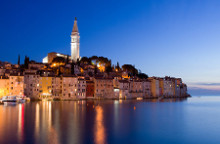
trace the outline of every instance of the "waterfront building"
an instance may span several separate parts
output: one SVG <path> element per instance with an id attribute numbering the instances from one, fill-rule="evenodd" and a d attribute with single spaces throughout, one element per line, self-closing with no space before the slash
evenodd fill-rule
<path id="1" fill-rule="evenodd" d="M 187 96 L 187 85 L 183 83 L 181 84 L 180 85 L 180 96 L 183 97 Z"/>
<path id="2" fill-rule="evenodd" d="M 104 99 L 102 98 L 106 99 L 110 99 L 114 97 L 114 90 L 113 83 L 113 79 L 109 78 L 94 78 L 94 85 L 95 89 L 94 94 L 95 94 L 95 98 L 99 98 Z"/>
<path id="3" fill-rule="evenodd" d="M 181 91 L 182 79 L 180 78 L 176 78 L 176 91 L 175 89 L 176 93 L 175 91 L 177 97 L 180 97 L 181 95 Z"/>
<path id="4" fill-rule="evenodd" d="M 50 76 L 41 76 L 39 79 L 39 91 L 40 97 L 38 97 L 43 99 L 46 98 L 52 98 L 52 78 L 54 77 Z"/>
<path id="5" fill-rule="evenodd" d="M 167 97 L 173 96 L 174 94 L 173 95 L 172 83 L 171 79 L 167 78 L 160 78 L 159 81 L 160 92 L 160 96 Z"/>
<path id="6" fill-rule="evenodd" d="M 78 92 L 77 97 L 79 99 L 85 99 L 86 97 L 86 80 L 81 78 L 78 78 L 78 89 L 77 94 Z"/>
<path id="7" fill-rule="evenodd" d="M 154 77 L 149 77 L 151 78 L 147 78 L 150 80 L 151 84 L 151 90 L 152 98 L 156 98 L 160 96 L 159 86 L 159 82 L 158 78 Z"/>
<path id="8" fill-rule="evenodd" d="M 148 80 L 143 80 L 142 85 L 143 83 L 143 97 L 146 98 L 151 98 L 151 82 Z"/>
<path id="9" fill-rule="evenodd" d="M 129 93 L 129 89 L 130 87 L 129 86 L 130 84 L 128 80 L 119 80 L 119 92 L 120 90 L 119 95 L 119 99 L 124 99 L 129 98 L 130 94 Z"/>
<path id="10" fill-rule="evenodd" d="M 76 99 L 78 95 L 78 78 L 70 75 L 68 76 L 62 76 L 62 92 L 61 99 L 69 100 L 72 99 Z"/>
<path id="11" fill-rule="evenodd" d="M 113 85 L 115 88 L 119 88 L 119 80 L 121 80 L 121 77 L 114 77 L 113 80 Z"/>
<path id="12" fill-rule="evenodd" d="M 176 95 L 177 90 L 176 92 L 177 89 L 177 80 L 176 79 L 172 77 L 171 80 L 172 82 L 171 87 L 172 85 L 173 96 L 177 96 Z"/>
<path id="13" fill-rule="evenodd" d="M 87 80 L 86 83 L 86 98 L 94 98 L 94 82 L 89 80 Z"/>
<path id="14" fill-rule="evenodd" d="M 130 81 L 129 90 L 130 94 L 129 98 L 135 98 L 142 97 L 143 99 L 143 85 L 141 80 L 132 80 Z"/>
<path id="15" fill-rule="evenodd" d="M 62 95 L 63 84 L 62 83 L 62 77 L 53 77 L 52 80 L 52 98 L 55 99 L 61 99 Z"/>
<path id="16" fill-rule="evenodd" d="M 40 98 L 39 89 L 39 80 L 40 76 L 38 74 L 34 73 L 25 73 L 24 78 L 24 83 L 25 87 L 24 88 L 24 92 L 25 96 L 30 97 L 32 99 L 38 99 Z"/>
<path id="17" fill-rule="evenodd" d="M 176 97 L 180 97 L 181 92 L 180 91 L 180 85 L 178 84 L 176 84 L 175 91 L 175 95 Z"/>
<path id="18" fill-rule="evenodd" d="M 1 99 L 4 95 L 5 96 L 9 95 L 9 77 L 4 76 L 0 76 L 0 97 Z"/>
<path id="19" fill-rule="evenodd" d="M 24 95 L 24 77 L 23 75 L 19 75 L 21 74 L 19 73 L 15 74 L 11 74 L 9 77 L 9 95 L 13 95 L 22 96 Z"/>
<path id="20" fill-rule="evenodd" d="M 120 89 L 116 87 L 114 87 L 114 97 L 112 98 L 116 99 L 119 99 Z"/>

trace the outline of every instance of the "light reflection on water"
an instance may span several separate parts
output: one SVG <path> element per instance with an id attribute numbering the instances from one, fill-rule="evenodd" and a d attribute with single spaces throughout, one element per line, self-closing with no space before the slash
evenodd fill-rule
<path id="1" fill-rule="evenodd" d="M 220 97 L 191 97 L 193 98 L 179 100 L 169 99 L 159 101 L 157 100 L 141 100 L 143 101 L 129 100 L 85 101 L 59 101 L 55 102 L 49 101 L 33 102 L 11 106 L 0 105 L 0 144 L 11 143 L 51 143 L 53 144 L 74 143 L 78 144 L 83 143 L 94 143 L 98 144 L 111 143 L 220 143 L 220 137 L 218 136 L 220 132 L 220 115 Z"/>
<path id="2" fill-rule="evenodd" d="M 106 143 L 106 139 L 105 130 L 103 122 L 103 110 L 101 106 L 96 106 L 95 109 L 96 113 L 95 128 L 94 132 L 95 136 L 94 135 L 95 139 L 95 143 L 98 144 L 104 144 Z"/>

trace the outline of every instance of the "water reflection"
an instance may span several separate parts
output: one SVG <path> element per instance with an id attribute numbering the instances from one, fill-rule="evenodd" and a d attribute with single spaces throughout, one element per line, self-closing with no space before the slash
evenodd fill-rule
<path id="1" fill-rule="evenodd" d="M 40 120 L 39 111 L 40 113 L 39 108 L 39 103 L 36 104 L 35 115 L 35 136 L 38 140 L 39 136 L 39 126 Z"/>
<path id="2" fill-rule="evenodd" d="M 95 109 L 96 113 L 95 124 L 95 133 L 94 131 L 95 135 L 95 143 L 98 144 L 104 144 L 106 143 L 106 139 L 105 128 L 103 122 L 103 108 L 100 106 L 96 106 Z"/>
<path id="3" fill-rule="evenodd" d="M 35 130 L 34 132 L 35 138 L 35 143 L 51 143 L 55 144 L 59 143 L 58 136 L 57 132 L 56 131 L 53 127 L 52 122 L 52 102 L 50 101 L 41 101 L 43 102 L 36 103 L 32 103 L 32 105 L 35 105 L 35 124 L 34 122 L 35 128 L 34 126 Z"/>
<path id="4" fill-rule="evenodd" d="M 19 143 L 23 143 L 24 131 L 24 104 L 19 104 L 18 115 L 18 135 Z"/>
<path id="5" fill-rule="evenodd" d="M 108 143 L 177 143 L 220 143 L 219 132 L 220 134 L 220 127 L 219 123 L 220 119 L 218 115 L 220 112 L 220 107 L 219 103 L 220 99 L 211 98 L 212 100 L 207 101 L 202 98 L 194 98 L 190 100 L 177 102 L 177 100 L 164 100 L 164 102 L 155 101 L 155 102 L 145 100 L 141 101 L 131 100 L 125 100 L 115 101 L 111 100 L 107 101 L 69 101 L 53 102 L 49 101 L 41 102 L 33 102 L 22 104 L 24 105 L 6 106 L 0 105 L 0 144 L 13 143 L 29 143 L 33 144 L 50 143 L 56 144 L 69 143 L 74 143 L 78 144 L 91 143 L 101 144 Z M 136 110 L 133 110 L 134 106 L 136 106 Z"/>

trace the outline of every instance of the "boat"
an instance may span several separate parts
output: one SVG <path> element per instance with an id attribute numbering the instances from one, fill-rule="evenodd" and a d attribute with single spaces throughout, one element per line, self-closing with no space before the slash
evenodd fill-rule
<path id="1" fill-rule="evenodd" d="M 2 102 L 6 105 L 8 105 L 12 104 L 13 105 L 17 103 L 17 99 L 16 96 L 5 96 L 2 98 Z"/>
<path id="2" fill-rule="evenodd" d="M 17 102 L 17 100 L 16 96 L 4 96 L 2 99 L 3 104 L 5 102 Z"/>
<path id="3" fill-rule="evenodd" d="M 26 102 L 26 97 L 24 96 L 4 96 L 2 99 L 2 101 L 5 105 L 5 103 L 10 104 L 22 103 Z"/>
<path id="4" fill-rule="evenodd" d="M 22 103 L 26 102 L 26 98 L 23 96 L 17 96 L 16 98 L 18 103 Z"/>

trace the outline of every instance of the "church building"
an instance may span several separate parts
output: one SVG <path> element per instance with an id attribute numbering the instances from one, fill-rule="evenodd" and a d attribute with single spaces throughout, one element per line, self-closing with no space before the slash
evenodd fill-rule
<path id="1" fill-rule="evenodd" d="M 77 59 L 80 59 L 80 46 L 79 39 L 80 39 L 77 23 L 77 19 L 75 16 L 75 19 L 73 27 L 71 34 L 71 56 L 59 53 L 54 52 L 48 53 L 48 54 L 45 58 L 44 57 L 42 62 L 45 63 L 52 63 L 53 59 L 57 57 L 62 57 L 66 59 L 68 56 L 73 62 L 77 62 Z"/>

